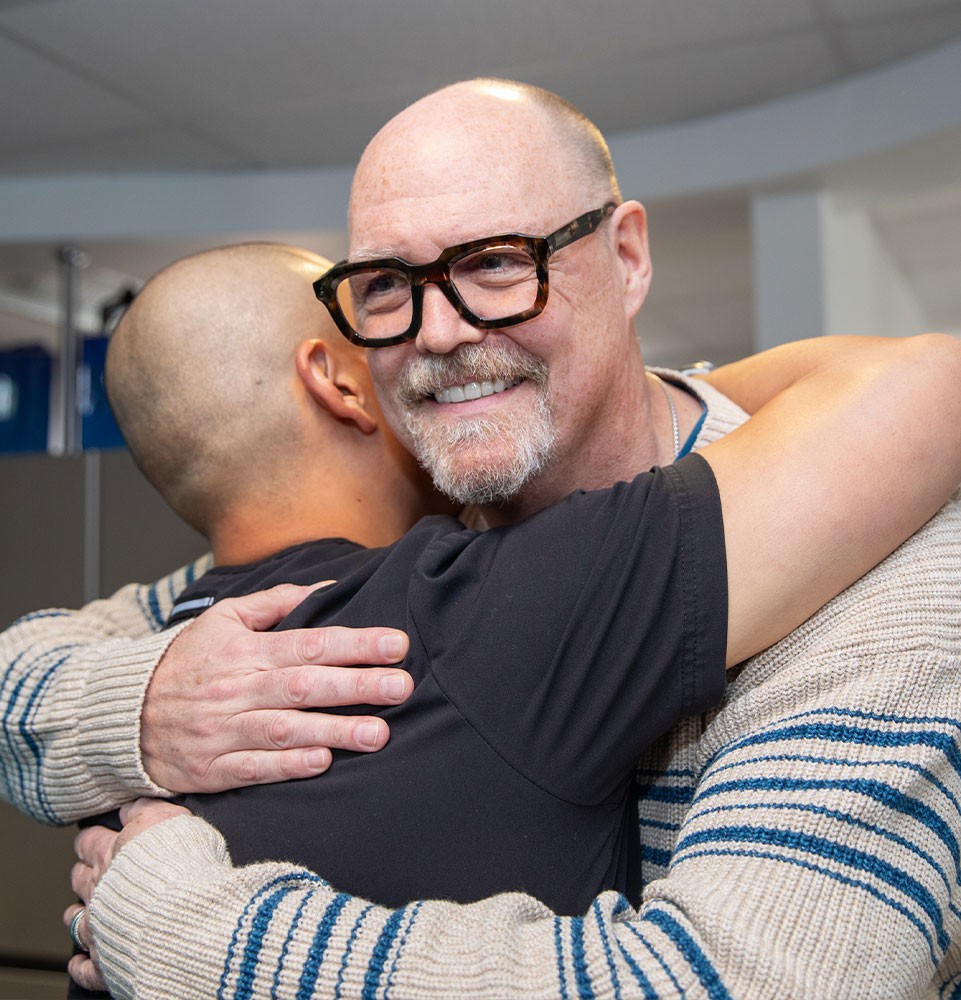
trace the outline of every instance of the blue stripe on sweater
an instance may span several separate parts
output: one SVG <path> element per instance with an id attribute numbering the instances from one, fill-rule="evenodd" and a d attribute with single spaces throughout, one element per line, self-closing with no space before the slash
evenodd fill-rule
<path id="1" fill-rule="evenodd" d="M 423 901 L 418 901 L 414 905 L 410 915 L 410 918 L 398 943 L 397 949 L 388 975 L 384 993 L 385 1000 L 389 996 L 394 984 L 394 977 L 398 967 L 402 952 L 407 942 L 409 934 L 415 923 L 423 905 Z"/>
<path id="2" fill-rule="evenodd" d="M 697 942 L 681 925 L 677 920 L 665 911 L 656 907 L 649 907 L 645 913 L 645 920 L 657 928 L 668 938 L 687 963 L 708 995 L 715 1000 L 730 1000 L 730 996 L 716 970 Z M 683 991 L 676 977 L 672 974 L 677 995 L 682 995 Z M 664 963 L 665 968 L 669 968 L 670 963 Z"/>
<path id="3" fill-rule="evenodd" d="M 586 963 L 583 928 L 583 918 L 571 917 L 569 921 L 571 945 L 571 955 L 574 977 L 578 992 L 578 996 L 583 1000 L 594 1000 L 595 996 Z"/>
<path id="4" fill-rule="evenodd" d="M 932 963 L 936 966 L 939 961 L 936 945 L 931 933 L 918 916 L 901 903 L 877 889 L 874 885 L 861 879 L 851 877 L 813 862 L 767 851 L 726 848 L 719 848 L 711 850 L 691 851 L 685 853 L 684 859 L 677 859 L 677 863 L 703 857 L 748 857 L 769 860 L 791 864 L 819 874 L 845 885 L 861 889 L 902 915 L 914 925 L 927 942 Z M 943 927 L 939 913 L 937 922 L 939 926 L 938 937 L 947 944 L 947 936 L 943 932 Z"/>
<path id="5" fill-rule="evenodd" d="M 382 929 L 371 955 L 364 981 L 364 988 L 361 995 L 366 1000 L 376 997 L 377 988 L 392 945 L 397 936 L 398 929 L 406 914 L 406 906 L 392 912 Z"/>
<path id="6" fill-rule="evenodd" d="M 257 966 L 264 939 L 269 929 L 272 918 L 281 902 L 294 887 L 285 885 L 261 901 L 253 917 L 251 926 L 240 962 L 237 982 L 232 1000 L 249 1000 L 253 993 L 253 988 L 257 973 Z"/>
<path id="7" fill-rule="evenodd" d="M 612 949 L 599 901 L 595 898 L 591 909 L 607 963 L 610 978 L 615 997 L 621 997 L 621 991 Z M 612 912 L 615 917 L 620 913 L 629 912 L 629 906 L 625 898 L 621 895 Z"/>
<path id="8" fill-rule="evenodd" d="M 899 749 L 924 745 L 944 754 L 956 772 L 961 772 L 961 755 L 954 737 L 949 733 L 931 729 L 879 729 L 867 726 L 854 726 L 839 722 L 818 722 L 808 723 L 792 722 L 732 742 L 719 751 L 714 759 L 719 760 L 746 747 L 755 747 L 785 741 L 808 740 L 848 745 L 874 746 L 889 749 Z M 907 718 L 877 721 L 895 721 L 901 726 L 922 724 L 922 720 Z M 956 723 L 952 728 L 959 729 Z"/>
<path id="9" fill-rule="evenodd" d="M 640 929 L 641 925 L 638 921 L 620 925 L 622 930 L 635 938 L 657 963 L 672 985 L 672 995 L 683 996 L 683 990 L 674 970 L 655 947 L 647 935 L 642 933 Z M 649 981 L 645 978 L 651 996 L 657 996 L 657 992 Z M 622 953 L 626 955 L 626 950 L 622 947 Z"/>
<path id="10" fill-rule="evenodd" d="M 911 841 L 892 831 L 864 821 L 853 815 L 813 804 L 789 802 L 782 803 L 768 802 L 759 803 L 739 803 L 713 807 L 709 809 L 698 811 L 697 817 L 727 813 L 737 813 L 762 810 L 767 811 L 783 811 L 795 813 L 806 813 L 827 818 L 862 829 L 895 844 L 916 856 L 938 874 L 949 898 L 953 892 L 953 886 L 947 872 L 935 857 Z M 955 858 L 955 868 L 961 882 L 961 864 Z M 957 904 L 951 904 L 953 910 Z"/>
<path id="11" fill-rule="evenodd" d="M 354 943 L 366 918 L 374 909 L 373 905 L 367 905 L 356 919 L 352 928 L 342 955 L 334 993 L 335 1000 L 342 996 L 341 992 L 346 971 L 351 957 Z"/>
<path id="12" fill-rule="evenodd" d="M 749 792 L 782 792 L 836 790 L 854 793 L 880 803 L 893 812 L 909 817 L 927 827 L 946 847 L 953 858 L 959 855 L 959 842 L 950 826 L 938 812 L 917 799 L 902 792 L 886 783 L 870 779 L 804 779 L 782 778 L 747 778 L 729 782 L 722 782 L 705 788 L 697 800 L 704 801 L 715 795 L 731 792 L 742 794 Z"/>
<path id="13" fill-rule="evenodd" d="M 739 770 L 747 766 L 754 766 L 758 764 L 792 762 L 817 764 L 840 768 L 896 768 L 912 772 L 921 777 L 940 792 L 954 806 L 957 813 L 961 816 L 961 802 L 953 791 L 931 770 L 913 761 L 897 758 L 884 758 L 853 761 L 845 755 L 830 757 L 806 754 L 773 754 L 755 756 L 732 761 L 722 765 L 712 767 L 712 776 L 731 770 Z"/>
<path id="14" fill-rule="evenodd" d="M 243 928 L 251 911 L 255 911 L 259 905 L 258 900 L 271 893 L 279 886 L 288 885 L 292 888 L 299 887 L 306 883 L 321 883 L 322 879 L 311 873 L 304 872 L 282 875 L 261 886 L 247 902 L 236 923 L 230 939 L 217 993 L 218 1000 L 234 995 L 227 992 L 231 968 Z"/>
<path id="15" fill-rule="evenodd" d="M 34 805 L 36 819 L 55 824 L 61 820 L 51 807 L 40 775 L 43 762 L 43 742 L 33 729 L 32 722 L 56 672 L 66 660 L 72 646 L 63 646 L 43 652 L 26 670 L 15 684 L 9 695 L 2 699 L 7 703 L 2 720 L 2 727 L 9 752 L 3 762 L 3 783 L 7 795 L 16 787 L 23 806 Z M 20 655 L 9 665 L 0 688 L 0 693 L 21 667 L 25 653 Z M 25 689 L 39 669 L 44 671 L 39 679 L 29 691 L 17 716 L 18 706 Z M 24 763 L 18 751 L 20 743 L 26 748 L 33 760 Z M 43 668 L 43 662 L 59 654 L 59 659 L 49 667 Z M 33 778 L 33 789 L 28 793 L 28 776 Z M 19 742 L 12 737 L 15 729 L 20 738 Z M 11 761 L 15 766 L 15 773 L 11 773 Z"/>
<path id="16" fill-rule="evenodd" d="M 340 893 L 326 907 L 322 920 L 319 922 L 306 957 L 297 989 L 297 999 L 312 997 L 321 964 L 329 943 L 331 935 L 344 908 L 350 900 L 350 896 Z"/>
<path id="17" fill-rule="evenodd" d="M 562 1000 L 567 1000 L 568 994 L 564 962 L 563 941 L 561 933 L 562 922 L 560 918 L 555 916 L 554 919 L 554 939 L 559 985 L 559 994 Z"/>
<path id="18" fill-rule="evenodd" d="M 291 922 L 287 936 L 281 949 L 273 977 L 271 989 L 271 997 L 276 998 L 279 990 L 281 975 L 285 966 L 291 942 L 303 916 L 306 907 L 316 894 L 315 890 L 309 890 L 302 898 Z"/>
<path id="19" fill-rule="evenodd" d="M 741 825 L 712 828 L 694 832 L 682 838 L 678 845 L 677 854 L 696 846 L 716 842 L 760 844 L 766 847 L 785 848 L 838 864 L 858 872 L 868 874 L 913 900 L 929 917 L 936 931 L 939 945 L 945 949 L 950 941 L 943 927 L 943 916 L 938 902 L 925 886 L 906 872 L 871 853 L 851 847 L 838 840 L 815 836 L 797 831 L 760 826 Z"/>

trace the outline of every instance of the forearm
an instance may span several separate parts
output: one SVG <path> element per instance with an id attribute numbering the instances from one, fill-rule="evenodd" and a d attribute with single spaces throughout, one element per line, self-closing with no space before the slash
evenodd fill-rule
<path id="1" fill-rule="evenodd" d="M 174 596 L 184 584 L 186 571 L 181 571 L 150 587 L 131 585 L 78 611 L 49 610 L 26 616 L 0 634 L 0 702 L 3 738 L 0 748 L 0 794 L 14 805 L 42 823 L 57 824 L 102 812 L 138 795 L 163 793 L 145 775 L 139 759 L 139 710 L 153 669 L 176 632 L 159 632 Z"/>
<path id="2" fill-rule="evenodd" d="M 785 343 L 722 366 L 697 378 L 713 386 L 749 414 L 755 413 L 779 394 L 816 371 L 832 368 L 843 371 L 854 371 L 865 360 L 869 360 L 878 345 L 893 345 L 890 338 L 859 336 L 823 336 Z"/>
<path id="3" fill-rule="evenodd" d="M 685 941 L 675 938 L 669 908 L 659 905 L 640 916 L 612 892 L 598 899 L 586 919 L 557 918 L 539 902 L 520 894 L 507 894 L 467 906 L 433 900 L 393 911 L 333 892 L 311 873 L 279 863 L 232 868 L 218 833 L 197 818 L 182 818 L 155 826 L 127 846 L 102 880 L 90 908 L 103 971 L 114 997 L 169 996 L 195 1000 L 225 993 L 261 997 L 356 996 L 451 997 L 556 997 L 589 983 L 594 995 L 636 994 L 647 981 L 662 995 L 703 995 L 698 970 L 683 954 Z"/>
<path id="4" fill-rule="evenodd" d="M 759 410 L 746 424 L 702 451 L 714 470 L 722 498 L 729 576 L 729 663 L 738 661 L 779 639 L 896 548 L 938 510 L 961 480 L 961 393 L 961 341 L 935 334 L 898 341 L 871 340 L 857 352 L 860 361 L 852 366 L 829 363 L 817 367 Z"/>

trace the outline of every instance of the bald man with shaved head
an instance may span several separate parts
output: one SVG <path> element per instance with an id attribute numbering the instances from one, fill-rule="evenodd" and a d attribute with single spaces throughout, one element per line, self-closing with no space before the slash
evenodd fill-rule
<path id="1" fill-rule="evenodd" d="M 382 408 L 403 442 L 413 448 L 450 496 L 479 504 L 488 524 L 542 525 L 573 487 L 597 488 L 674 458 L 681 477 L 698 464 L 684 452 L 723 433 L 739 419 L 724 400 L 677 375 L 646 374 L 632 327 L 651 278 L 644 213 L 638 202 L 623 202 L 598 152 L 598 138 L 562 103 L 530 88 L 496 81 L 476 81 L 440 91 L 404 112 L 374 140 L 359 167 L 351 199 L 351 257 L 319 277 L 314 286 L 348 339 L 367 346 Z M 703 451 L 723 499 L 728 600 L 727 658 L 733 664 L 788 631 L 877 560 L 937 508 L 958 481 L 957 437 L 938 423 L 951 422 L 958 347 L 937 337 L 900 345 L 868 344 L 856 361 L 815 362 L 753 421 Z M 456 980 L 476 995 L 555 993 L 567 982 L 689 980 L 682 968 L 708 940 L 712 958 L 692 971 L 695 979 L 739 972 L 702 918 L 691 928 L 677 925 L 679 912 L 716 912 L 736 921 L 737 892 L 710 893 L 713 878 L 694 878 L 703 892 L 685 896 L 683 878 L 668 908 L 633 911 L 616 902 L 595 905 L 596 934 L 559 921 L 519 900 L 458 912 L 427 907 L 385 912 L 329 892 L 301 869 L 231 869 L 198 820 L 180 817 L 128 845 L 98 893 L 106 928 L 154 851 L 208 920 L 206 940 L 225 943 L 225 962 L 198 970 L 194 996 L 248 974 L 265 984 L 300 976 L 300 993 L 358 985 L 436 982 L 450 996 Z M 682 776 L 702 772 L 698 725 L 677 729 L 651 801 L 685 804 Z M 607 599 L 612 581 L 602 575 L 585 590 L 606 607 L 590 643 L 593 655 L 634 611 L 633 603 Z M 506 979 L 454 942 L 491 940 L 497 926 L 511 927 L 519 948 L 515 961 L 498 948 Z M 663 867 L 680 812 L 648 816 L 663 835 L 644 836 L 644 864 Z M 752 410 L 757 376 L 740 368 L 723 387 Z M 163 846 L 169 836 L 191 846 L 188 877 L 181 880 Z M 578 531 L 552 529 L 545 551 L 554 557 L 583 544 Z M 170 982 L 155 953 L 135 970 L 142 983 Z M 429 942 L 440 943 L 448 919 L 456 922 L 432 976 Z M 128 815 L 130 826 L 107 854 L 148 823 L 144 810 Z M 734 878 L 746 900 L 753 885 L 774 900 L 766 879 Z M 681 530 L 672 540 L 698 548 L 700 532 Z M 198 848 L 217 869 L 211 880 L 195 863 Z M 538 785 L 550 793 L 580 762 Z M 131 967 L 114 966 L 119 989 L 127 989 Z M 482 614 L 465 635 L 482 647 Z M 346 946 L 339 972 L 320 963 Z M 261 911 L 276 880 L 289 886 Z M 544 604 L 565 618 L 564 606 L 547 593 Z M 668 956 L 655 969 L 643 956 L 658 952 Z M 508 621 L 493 644 L 515 638 Z M 726 853 L 734 854 L 732 829 L 721 837 Z M 526 913 L 532 920 L 530 940 L 518 928 Z M 503 738 L 486 742 L 504 761 Z M 164 942 L 181 933 L 164 919 Z M 663 935 L 640 951 L 630 942 Z M 717 810 L 737 809 L 734 791 Z M 834 642 L 839 632 L 831 626 L 819 634 Z M 611 540 L 625 526 L 610 518 Z M 539 567 L 532 556 L 515 573 Z M 163 666 L 151 688 L 163 690 Z"/>

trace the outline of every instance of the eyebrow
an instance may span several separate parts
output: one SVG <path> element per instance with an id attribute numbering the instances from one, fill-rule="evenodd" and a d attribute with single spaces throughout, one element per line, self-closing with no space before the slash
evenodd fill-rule
<path id="1" fill-rule="evenodd" d="M 359 263 L 387 258 L 398 258 L 406 260 L 402 253 L 395 247 L 380 247 L 376 248 L 366 247 L 361 247 L 349 253 L 347 260 L 351 263 Z"/>

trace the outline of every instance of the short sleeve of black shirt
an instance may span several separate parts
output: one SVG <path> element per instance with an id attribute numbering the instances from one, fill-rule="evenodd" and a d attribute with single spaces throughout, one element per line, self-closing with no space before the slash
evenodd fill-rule
<path id="1" fill-rule="evenodd" d="M 588 805 L 614 794 L 643 748 L 682 718 L 714 707 L 724 690 L 727 623 L 727 577 L 720 500 L 710 465 L 694 453 L 673 464 L 602 491 L 579 492 L 519 524 L 475 536 L 466 531 L 438 539 L 414 566 L 408 596 L 409 627 L 423 645 L 434 677 L 452 704 L 497 753 L 539 786 L 570 801 Z"/>

